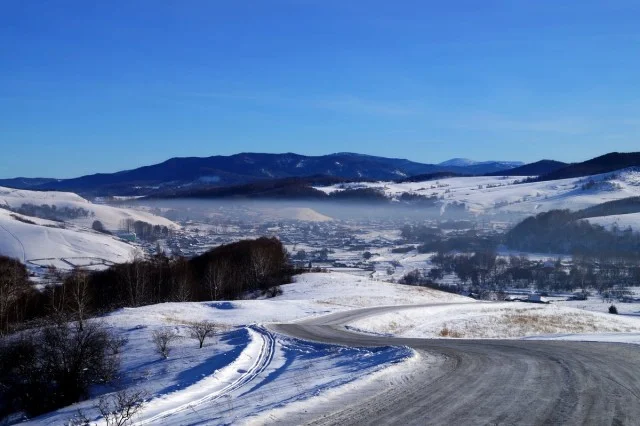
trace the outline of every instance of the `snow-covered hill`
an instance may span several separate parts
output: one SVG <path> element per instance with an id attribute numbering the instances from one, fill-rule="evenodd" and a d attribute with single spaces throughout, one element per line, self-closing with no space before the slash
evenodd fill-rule
<path id="1" fill-rule="evenodd" d="M 5 206 L 14 209 L 20 208 L 24 204 L 56 206 L 57 209 L 65 208 L 76 209 L 80 208 L 88 211 L 91 215 L 70 220 L 68 222 L 89 228 L 94 220 L 99 220 L 109 230 L 114 231 L 119 229 L 121 221 L 127 219 L 140 220 L 151 224 L 177 228 L 179 226 L 168 219 L 142 211 L 95 204 L 74 193 L 67 192 L 18 190 L 4 187 L 0 187 L 0 206 Z"/>
<path id="2" fill-rule="evenodd" d="M 133 256 L 135 251 L 134 247 L 111 236 L 73 225 L 66 225 L 56 222 L 16 214 L 4 209 L 0 209 L 0 254 L 17 259 L 31 266 L 47 266 L 52 265 L 62 269 L 71 269 L 75 266 L 88 266 L 95 268 L 103 267 L 114 263 L 129 261 Z"/>
<path id="3" fill-rule="evenodd" d="M 177 228 L 176 224 L 169 220 L 144 211 L 94 204 L 74 193 L 21 190 L 0 187 L 0 255 L 16 258 L 32 267 L 52 265 L 61 269 L 71 269 L 78 266 L 94 269 L 100 269 L 115 263 L 125 262 L 131 260 L 137 248 L 115 237 L 93 231 L 90 227 L 95 220 L 99 220 L 107 230 L 117 231 L 122 221 L 128 219 L 144 221 L 151 224 Z M 31 215 L 18 214 L 11 211 L 21 209 L 25 206 L 41 206 L 46 205 L 49 212 L 61 213 L 66 209 L 85 213 L 72 218 L 63 218 L 63 222 L 42 219 Z"/>
<path id="4" fill-rule="evenodd" d="M 316 398 L 335 398 L 338 405 L 351 398 L 362 398 L 362 384 L 375 385 L 375 391 L 382 391 L 408 371 L 418 361 L 423 367 L 437 359 L 418 355 L 403 347 L 351 348 L 302 341 L 280 335 L 254 323 L 284 322 L 360 307 L 413 303 L 452 302 L 475 304 L 472 299 L 424 288 L 397 285 L 339 273 L 315 273 L 297 276 L 295 283 L 282 286 L 283 294 L 272 299 L 182 303 L 169 303 L 119 310 L 101 319 L 119 336 L 126 338 L 127 342 L 121 353 L 121 384 L 132 390 L 145 390 L 149 395 L 149 400 L 134 422 L 140 425 L 245 424 L 279 423 L 279 415 L 293 404 L 313 407 Z M 24 424 L 45 425 L 66 424 L 80 410 L 97 424 L 102 425 L 95 406 L 99 397 L 115 391 L 108 387 L 98 387 L 93 391 L 90 399 L 37 418 Z M 171 329 L 183 337 L 175 341 L 168 359 L 162 359 L 155 351 L 151 339 L 153 331 Z M 202 350 L 189 335 L 188 324 L 202 320 L 214 321 L 218 326 L 216 334 L 207 339 Z"/>
<path id="5" fill-rule="evenodd" d="M 591 223 L 600 225 L 610 230 L 616 227 L 619 231 L 623 231 L 629 228 L 636 232 L 640 231 L 640 213 L 631 213 L 629 214 L 625 214 L 605 216 L 594 217 L 586 219 Z"/>
<path id="6" fill-rule="evenodd" d="M 474 213 L 486 213 L 507 212 L 529 214 L 555 209 L 565 209 L 578 210 L 605 202 L 640 195 L 640 172 L 636 169 L 626 169 L 620 171 L 592 176 L 551 181 L 520 183 L 524 179 L 504 176 L 459 177 L 441 179 L 434 181 L 397 183 L 393 182 L 369 182 L 340 184 L 315 188 L 328 193 L 357 188 L 374 188 L 382 190 L 389 198 L 396 199 L 402 194 L 407 193 L 438 198 L 438 204 L 444 207 L 452 202 L 463 202 L 468 210 Z"/>

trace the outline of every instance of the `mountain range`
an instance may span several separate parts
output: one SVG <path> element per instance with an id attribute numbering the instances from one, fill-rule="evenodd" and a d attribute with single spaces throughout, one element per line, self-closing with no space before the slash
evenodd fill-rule
<path id="1" fill-rule="evenodd" d="M 202 188 L 234 186 L 275 179 L 307 177 L 320 175 L 355 180 L 392 180 L 424 174 L 447 172 L 469 175 L 476 175 L 507 170 L 522 164 L 518 162 L 503 162 L 495 161 L 479 162 L 451 160 L 451 164 L 425 164 L 404 159 L 380 157 L 353 153 L 338 153 L 320 156 L 308 156 L 291 153 L 279 154 L 242 153 L 228 156 L 172 158 L 162 163 L 114 173 L 89 175 L 70 179 L 35 179 L 21 178 L 0 180 L 0 185 L 24 189 L 69 191 L 91 196 L 120 195 L 149 195 L 179 188 Z"/>
<path id="2" fill-rule="evenodd" d="M 456 158 L 437 164 L 421 163 L 399 158 L 389 158 L 344 152 L 320 156 L 308 156 L 291 153 L 278 154 L 246 153 L 223 156 L 173 158 L 161 163 L 118 172 L 93 174 L 70 179 L 26 178 L 0 179 L 0 186 L 22 189 L 66 191 L 73 192 L 89 197 L 117 195 L 126 196 L 168 196 L 211 193 L 233 196 L 237 189 L 240 193 L 267 192 L 275 196 L 281 192 L 281 186 L 300 188 L 307 184 L 323 180 L 331 183 L 352 181 L 416 181 L 455 175 L 460 176 L 497 175 L 534 177 L 538 180 L 551 180 L 584 176 L 607 172 L 640 165 L 640 153 L 611 153 L 579 163 L 568 164 L 553 160 L 543 160 L 528 164 L 520 162 L 492 161 L 479 162 L 462 158 Z"/>

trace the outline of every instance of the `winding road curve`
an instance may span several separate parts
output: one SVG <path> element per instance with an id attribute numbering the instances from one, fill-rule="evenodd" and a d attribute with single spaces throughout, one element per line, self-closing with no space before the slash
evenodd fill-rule
<path id="1" fill-rule="evenodd" d="M 358 334 L 343 328 L 346 324 L 360 318 L 401 309 L 415 309 L 411 306 L 369 308 L 337 313 L 292 324 L 278 324 L 268 326 L 277 332 L 302 339 L 349 346 L 371 346 L 404 345 L 419 351 L 443 356 L 441 364 L 435 368 L 415 369 L 400 386 L 390 387 L 354 405 L 331 411 L 310 423 L 320 425 L 334 424 L 475 425 L 640 425 L 640 347 L 633 345 L 604 343 L 520 340 L 455 340 L 399 338 Z"/>

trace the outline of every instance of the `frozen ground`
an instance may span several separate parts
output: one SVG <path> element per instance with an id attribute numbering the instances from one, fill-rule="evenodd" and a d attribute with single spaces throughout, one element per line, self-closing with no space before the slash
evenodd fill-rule
<path id="1" fill-rule="evenodd" d="M 124 262 L 131 259 L 136 248 L 114 237 L 72 225 L 61 225 L 60 223 L 16 214 L 0 208 L 0 254 L 17 259 L 25 263 L 42 266 L 53 265 L 62 269 L 71 269 L 78 262 L 83 265 L 92 264 L 100 264 L 107 265 L 111 263 Z"/>
<path id="2" fill-rule="evenodd" d="M 585 177 L 542 182 L 518 183 L 523 177 L 460 177 L 441 179 L 433 181 L 400 183 L 390 182 L 369 182 L 340 184 L 315 188 L 328 193 L 353 188 L 375 188 L 383 190 L 388 197 L 395 198 L 404 193 L 439 197 L 443 206 L 452 202 L 463 202 L 470 211 L 478 213 L 505 212 L 528 214 L 555 209 L 566 209 L 577 210 L 608 201 L 640 195 L 640 172 L 634 169 L 627 169 L 615 172 Z"/>
<path id="3" fill-rule="evenodd" d="M 174 425 L 197 424 L 299 424 L 323 416 L 323 409 L 341 407 L 360 401 L 367 395 L 379 395 L 386 389 L 400 389 L 415 373 L 442 364 L 443 360 L 426 352 L 400 347 L 379 347 L 359 348 L 307 342 L 275 333 L 258 324 L 295 321 L 332 313 L 336 314 L 354 309 L 404 304 L 432 304 L 432 306 L 399 310 L 388 308 L 381 314 L 356 320 L 347 326 L 352 331 L 410 337 L 525 338 L 640 342 L 640 318 L 632 314 L 617 316 L 558 305 L 538 305 L 519 303 L 480 303 L 464 297 L 422 288 L 398 285 L 339 273 L 315 273 L 298 276 L 295 283 L 282 286 L 284 293 L 272 299 L 186 303 L 170 303 L 118 310 L 102 319 L 115 333 L 129 339 L 122 353 L 121 381 L 112 387 L 94 388 L 91 399 L 33 420 L 31 424 L 59 425 L 65 423 L 80 410 L 96 424 L 102 424 L 95 406 L 99 397 L 123 388 L 145 390 L 149 395 L 147 404 L 135 420 L 138 425 L 165 424 Z M 171 329 L 181 336 L 166 361 L 156 353 L 150 340 L 153 330 Z M 209 319 L 218 324 L 218 331 L 200 350 L 196 340 L 187 337 L 189 323 Z"/>
<path id="4" fill-rule="evenodd" d="M 81 265 L 90 269 L 103 269 L 115 263 L 127 262 L 133 258 L 137 248 L 113 236 L 94 231 L 91 227 L 93 221 L 98 220 L 109 230 L 114 231 L 119 229 L 121 221 L 126 219 L 139 220 L 152 224 L 178 228 L 176 224 L 166 219 L 144 211 L 112 207 L 92 203 L 74 193 L 19 190 L 0 187 L 0 206 L 16 209 L 26 204 L 54 206 L 58 209 L 68 208 L 75 209 L 81 208 L 89 212 L 89 216 L 58 222 L 17 214 L 6 209 L 0 208 L 0 255 L 17 258 L 36 271 L 39 267 L 53 266 L 67 271 Z"/>
<path id="5" fill-rule="evenodd" d="M 165 218 L 144 211 L 91 203 L 91 202 L 74 193 L 51 191 L 36 191 L 22 190 L 0 187 L 0 204 L 13 208 L 20 208 L 23 204 L 44 205 L 55 206 L 59 209 L 65 207 L 74 209 L 81 208 L 90 212 L 92 216 L 69 220 L 70 223 L 90 228 L 94 220 L 100 220 L 108 230 L 115 231 L 119 229 L 121 221 L 127 219 L 140 220 L 151 224 L 177 228 L 177 224 Z"/>
<path id="6" fill-rule="evenodd" d="M 471 302 L 467 298 L 425 289 L 390 284 L 338 273 L 318 273 L 298 276 L 295 283 L 282 286 L 284 294 L 273 299 L 190 303 L 170 303 L 120 310 L 102 319 L 119 335 L 127 338 L 128 342 L 122 353 L 122 380 L 116 387 L 94 389 L 93 398 L 33 420 L 32 424 L 59 425 L 73 417 L 79 408 L 93 421 L 101 425 L 95 405 L 99 396 L 116 391 L 118 386 L 133 389 L 143 389 L 149 393 L 150 401 L 137 419 L 138 424 L 226 424 L 244 422 L 253 424 L 278 423 L 278 419 L 293 410 L 312 411 L 314 405 L 308 398 L 315 397 L 338 404 L 349 398 L 357 398 L 361 389 L 378 390 L 399 380 L 411 366 L 401 361 L 416 362 L 414 352 L 408 349 L 388 347 L 360 349 L 306 342 L 272 333 L 260 326 L 249 324 L 292 321 L 331 312 L 344 311 L 352 308 L 396 304 L 442 302 Z M 163 361 L 155 352 L 150 340 L 153 330 L 168 328 L 183 336 L 188 336 L 188 323 L 207 319 L 219 324 L 218 333 L 200 350 L 195 340 L 184 337 L 178 340 L 168 359 Z M 421 365 L 428 365 L 437 359 L 420 356 Z"/>
<path id="7" fill-rule="evenodd" d="M 618 230 L 623 231 L 629 228 L 636 232 L 640 231 L 640 213 L 631 213 L 629 214 L 613 215 L 607 216 L 595 217 L 586 219 L 591 223 L 600 225 L 610 230 L 616 227 Z"/>
<path id="8" fill-rule="evenodd" d="M 473 299 L 426 288 L 401 285 L 377 281 L 344 273 L 333 272 L 329 273 L 312 273 L 295 276 L 296 283 L 282 285 L 283 294 L 274 298 L 258 300 L 241 300 L 195 303 L 168 303 L 135 308 L 126 308 L 117 312 L 118 321 L 132 327 L 138 323 L 140 316 L 159 323 L 167 322 L 178 323 L 211 319 L 226 326 L 237 326 L 255 323 L 289 322 L 304 318 L 357 308 L 377 306 L 434 303 L 475 303 Z"/>
<path id="9" fill-rule="evenodd" d="M 519 338 L 554 335 L 553 339 L 568 338 L 568 335 L 590 335 L 589 340 L 599 340 L 600 335 L 604 341 L 626 341 L 636 339 L 640 330 L 640 312 L 614 315 L 594 310 L 589 311 L 559 304 L 533 304 L 514 302 L 487 302 L 472 304 L 457 304 L 400 310 L 357 320 L 349 324 L 350 329 L 364 332 L 407 337 L 434 338 Z M 574 336 L 570 339 L 580 339 Z"/>

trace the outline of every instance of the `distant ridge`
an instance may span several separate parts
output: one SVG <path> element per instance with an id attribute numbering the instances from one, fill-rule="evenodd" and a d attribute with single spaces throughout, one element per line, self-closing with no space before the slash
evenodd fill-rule
<path id="1" fill-rule="evenodd" d="M 506 176 L 537 176 L 547 174 L 567 166 L 569 164 L 553 160 L 542 160 L 504 171 L 494 172 L 486 175 L 493 176 L 503 175 Z"/>
<path id="2" fill-rule="evenodd" d="M 35 189 L 39 186 L 56 181 L 56 179 L 48 178 L 30 178 L 19 177 L 15 178 L 5 179 L 0 179 L 0 186 L 13 188 L 18 189 Z"/>
<path id="3" fill-rule="evenodd" d="M 440 163 L 437 165 L 444 167 L 460 167 L 483 166 L 490 166 L 490 167 L 498 165 L 506 169 L 518 167 L 524 165 L 524 163 L 519 161 L 478 161 L 472 160 L 465 158 L 454 158 Z"/>
<path id="4" fill-rule="evenodd" d="M 436 165 L 419 163 L 405 159 L 381 157 L 344 152 L 320 156 L 306 156 L 293 153 L 274 154 L 254 153 L 243 153 L 227 156 L 173 158 L 161 163 L 115 173 L 104 173 L 89 175 L 71 179 L 53 180 L 46 180 L 39 182 L 6 181 L 6 186 L 23 188 L 28 184 L 27 189 L 69 191 L 88 196 L 119 195 L 149 195 L 187 188 L 191 189 L 234 186 L 268 180 L 322 175 L 346 179 L 371 180 L 395 180 L 417 175 L 441 172 L 447 172 L 471 175 L 482 174 L 510 168 L 512 163 L 490 162 L 477 163 L 466 167 Z"/>
<path id="5" fill-rule="evenodd" d="M 623 153 L 613 152 L 579 163 L 575 163 L 540 176 L 539 180 L 553 180 L 580 177 L 610 172 L 630 167 L 635 167 L 640 166 L 640 152 Z"/>

